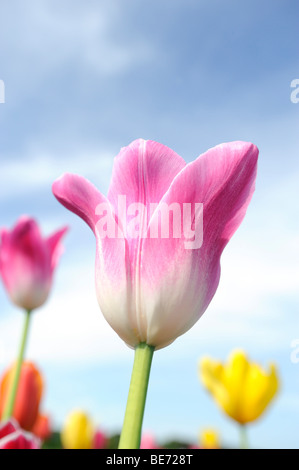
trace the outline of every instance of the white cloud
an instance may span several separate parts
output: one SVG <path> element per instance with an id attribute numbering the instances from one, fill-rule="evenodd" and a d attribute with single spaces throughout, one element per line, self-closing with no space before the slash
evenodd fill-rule
<path id="1" fill-rule="evenodd" d="M 1 169 L 1 183 L 0 200 L 7 201 L 11 196 L 18 197 L 25 195 L 27 196 L 39 190 L 51 188 L 53 181 L 66 172 L 78 174 L 97 181 L 96 185 L 102 192 L 106 187 L 111 175 L 114 156 L 106 150 L 102 150 L 85 152 L 83 151 L 71 156 L 55 156 L 34 149 L 21 159 L 16 160 L 12 159 L 6 159 L 3 163 Z M 86 165 L 86 155 L 88 155 L 88 165 Z"/>
<path id="2" fill-rule="evenodd" d="M 114 75 L 123 73 L 135 64 L 146 62 L 153 57 L 152 45 L 143 38 L 124 38 L 120 34 L 117 40 L 115 32 L 121 29 L 123 20 L 122 6 L 113 2 L 92 2 L 91 5 L 71 2 L 43 1 L 32 0 L 28 6 L 19 1 L 15 6 L 13 1 L 3 9 L 0 22 L 2 31 L 6 40 L 4 55 L 1 60 L 8 66 L 9 74 L 7 78 L 7 92 L 12 98 L 12 93 L 19 104 L 24 99 L 42 92 L 40 87 L 50 77 L 58 73 L 63 68 L 67 66 L 71 67 L 75 63 L 80 69 L 100 77 L 110 77 Z M 26 70 L 28 74 L 19 75 L 20 70 Z M 11 34 L 12 27 L 16 34 Z M 44 89 L 44 94 L 50 90 Z"/>

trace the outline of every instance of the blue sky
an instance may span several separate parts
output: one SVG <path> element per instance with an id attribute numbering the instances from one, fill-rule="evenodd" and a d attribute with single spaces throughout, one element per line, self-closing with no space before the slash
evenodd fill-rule
<path id="1" fill-rule="evenodd" d="M 119 1 L 33 0 L 26 2 L 12 0 L 1 7 L 0 30 L 0 78 L 5 84 L 5 103 L 0 105 L 0 225 L 10 227 L 23 212 L 36 217 L 45 235 L 66 224 L 71 226 L 48 303 L 33 315 L 26 356 L 40 365 L 46 384 L 42 408 L 51 414 L 55 426 L 59 427 L 72 407 L 84 408 L 109 433 L 121 428 L 134 354 L 105 323 L 96 301 L 94 285 L 94 236 L 82 221 L 59 205 L 51 193 L 51 183 L 64 172 L 78 173 L 91 180 L 103 193 L 107 193 L 114 157 L 122 147 L 139 137 L 155 140 L 169 146 L 189 162 L 214 145 L 231 140 L 249 140 L 259 147 L 260 155 L 256 190 L 245 219 L 223 254 L 220 286 L 206 313 L 190 331 L 154 356 L 143 429 L 152 430 L 160 440 L 171 437 L 197 439 L 198 430 L 207 426 L 217 427 L 226 445 L 238 445 L 238 428 L 218 410 L 199 382 L 197 375 L 197 361 L 205 354 L 225 361 L 232 348 L 243 347 L 252 359 L 266 366 L 271 360 L 277 363 L 281 379 L 281 392 L 263 417 L 249 428 L 250 445 L 258 447 L 298 447 L 299 415 L 299 365 L 291 362 L 291 341 L 299 337 L 298 310 L 299 268 L 298 180 L 299 176 L 298 145 L 299 104 L 290 102 L 291 80 L 299 78 L 298 23 L 299 6 L 297 1 L 245 1 L 157 0 L 147 3 L 135 0 Z M 2 286 L 0 292 L 0 372 L 14 357 L 22 328 L 22 312 L 11 305 Z"/>

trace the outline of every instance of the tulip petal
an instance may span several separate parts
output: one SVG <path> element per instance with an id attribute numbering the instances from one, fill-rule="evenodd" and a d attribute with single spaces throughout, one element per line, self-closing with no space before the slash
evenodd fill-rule
<path id="1" fill-rule="evenodd" d="M 126 260 L 126 265 L 123 274 L 127 284 L 120 289 L 124 294 L 121 298 L 117 295 L 121 300 L 118 304 L 118 312 L 111 308 L 106 301 L 107 308 L 100 302 L 101 309 L 108 322 L 127 343 L 133 346 L 144 340 L 142 315 L 140 319 L 138 299 L 139 286 L 140 240 L 140 234 L 146 232 L 151 213 L 150 204 L 155 202 L 157 205 L 170 186 L 173 179 L 186 165 L 184 160 L 172 150 L 165 146 L 156 142 L 137 139 L 128 146 L 122 149 L 115 160 L 111 182 L 108 194 L 108 198 L 112 205 L 119 225 L 126 239 L 124 246 L 122 250 Z M 139 235 L 135 237 L 129 231 L 130 222 L 126 217 L 135 215 L 129 211 L 135 207 L 139 212 Z M 106 257 L 111 258 L 113 244 L 111 240 L 107 245 Z M 125 204 L 119 204 L 119 197 L 125 196 Z M 117 263 L 121 263 L 122 258 L 117 256 Z M 115 305 L 115 294 L 110 298 Z M 97 287 L 102 279 L 98 277 Z M 103 301 L 105 301 L 107 296 L 103 294 Z M 124 309 L 125 305 L 127 309 L 127 314 Z M 96 271 L 100 274 L 100 268 Z M 118 241 L 118 246 L 122 243 Z"/>
<path id="2" fill-rule="evenodd" d="M 230 356 L 228 363 L 224 369 L 222 380 L 224 386 L 227 391 L 230 398 L 230 403 L 226 410 L 230 416 L 233 416 L 238 422 L 242 422 L 243 404 L 243 400 L 244 390 L 246 386 L 246 380 L 250 371 L 251 366 L 244 351 L 240 350 L 235 350 Z"/>
<path id="3" fill-rule="evenodd" d="M 109 201 L 88 181 L 82 177 L 70 174 L 65 174 L 53 183 L 52 189 L 53 193 L 60 203 L 83 219 L 96 234 L 96 264 L 95 273 L 97 298 L 103 315 L 109 323 L 128 344 L 136 343 L 136 337 L 131 327 L 130 313 L 132 300 L 130 295 L 131 275 L 129 262 L 128 245 L 119 226 L 117 234 L 106 236 L 100 228 L 100 206 L 104 208 L 110 221 L 115 222 L 115 214 Z"/>
<path id="4" fill-rule="evenodd" d="M 244 382 L 242 398 L 242 407 L 241 422 L 246 423 L 257 419 L 263 412 L 278 391 L 279 383 L 276 368 L 273 364 L 271 364 L 269 374 L 265 371 L 257 364 L 251 363 L 246 379 Z"/>
<path id="5" fill-rule="evenodd" d="M 200 376 L 202 382 L 205 387 L 214 398 L 217 404 L 224 409 L 225 409 L 228 414 L 230 414 L 230 397 L 226 388 L 223 383 L 223 377 L 225 369 L 221 363 L 213 360 L 205 356 L 200 362 L 200 366 L 199 370 Z"/>
<path id="6" fill-rule="evenodd" d="M 53 183 L 52 188 L 53 193 L 59 202 L 68 209 L 76 214 L 84 220 L 94 232 L 97 220 L 96 211 L 97 205 L 108 200 L 96 189 L 94 185 L 84 178 L 78 175 L 67 173 L 63 175 Z"/>
<path id="7" fill-rule="evenodd" d="M 134 301 L 134 287 L 135 277 L 130 276 L 138 262 L 138 238 L 131 240 L 129 244 L 124 238 L 123 230 L 126 226 L 124 219 L 124 214 L 119 211 L 118 195 L 126 195 L 126 201 L 124 209 L 126 215 L 129 204 L 141 202 L 146 206 L 151 202 L 158 202 L 169 187 L 174 177 L 185 165 L 184 160 L 171 150 L 163 145 L 153 142 L 139 139 L 123 149 L 116 158 L 110 187 L 107 199 L 90 183 L 80 176 L 67 174 L 55 181 L 52 188 L 55 196 L 64 206 L 78 215 L 85 220 L 95 233 L 97 240 L 96 269 L 96 284 L 97 296 L 101 310 L 106 319 L 109 323 L 128 344 L 135 345 L 140 341 L 137 310 Z M 102 204 L 106 204 L 118 223 L 118 227 L 121 237 L 111 236 L 105 238 L 98 228 L 98 208 Z"/>
<path id="8" fill-rule="evenodd" d="M 140 235 L 146 231 L 151 215 L 151 210 L 150 203 L 158 204 L 161 199 L 169 187 L 174 178 L 186 165 L 183 159 L 173 151 L 167 147 L 154 141 L 148 141 L 141 139 L 137 139 L 128 146 L 123 148 L 115 159 L 108 197 L 113 207 L 119 223 L 125 236 L 129 240 L 130 260 L 134 271 L 138 257 L 139 243 L 139 236 L 132 234 L 128 227 L 133 223 L 132 217 L 137 216 L 139 226 L 138 230 Z M 120 204 L 120 197 L 125 197 L 125 201 Z"/>
<path id="9" fill-rule="evenodd" d="M 0 449 L 36 449 L 40 448 L 40 441 L 37 437 L 30 433 L 24 432 L 20 427 L 18 422 L 14 418 L 10 418 L 10 419 L 0 424 Z"/>
<path id="10" fill-rule="evenodd" d="M 18 430 L 19 429 L 19 425 L 17 421 L 13 418 L 10 418 L 10 419 L 4 422 L 0 422 L 0 439 L 1 439 L 9 434 L 10 434 Z"/>
<path id="11" fill-rule="evenodd" d="M 33 435 L 25 432 L 21 430 L 18 430 L 8 435 L 0 440 L 0 449 L 40 449 L 40 440 Z"/>
<path id="12" fill-rule="evenodd" d="M 59 259 L 63 252 L 63 246 L 60 242 L 63 236 L 64 236 L 68 229 L 68 227 L 64 227 L 53 234 L 49 237 L 47 238 L 46 242 L 48 246 L 51 258 L 51 266 L 52 272 L 53 272 L 58 263 Z"/>
<path id="13" fill-rule="evenodd" d="M 220 274 L 220 256 L 225 246 L 242 221 L 253 193 L 255 184 L 258 150 L 253 144 L 242 142 L 233 142 L 220 145 L 208 151 L 193 162 L 187 165 L 175 178 L 152 217 L 149 225 L 148 236 L 143 242 L 141 249 L 140 272 L 139 276 L 142 281 L 139 295 L 144 321 L 141 327 L 145 341 L 154 346 L 162 347 L 189 329 L 205 311 L 218 286 Z M 190 242 L 190 238 L 184 236 L 185 227 L 181 221 L 182 236 L 177 238 L 173 236 L 153 238 L 150 234 L 151 227 L 162 223 L 157 222 L 162 204 L 166 204 L 168 208 L 173 204 L 180 204 L 181 214 L 184 214 L 184 204 L 203 203 L 203 245 L 199 248 L 186 248 L 186 242 Z M 196 223 L 193 212 L 193 224 Z"/>
<path id="14" fill-rule="evenodd" d="M 42 441 L 49 439 L 52 433 L 51 427 L 51 423 L 49 415 L 38 413 L 38 415 L 31 430 L 32 433 L 36 436 Z"/>
<path id="15" fill-rule="evenodd" d="M 239 387 L 243 387 L 246 377 L 250 369 L 250 365 L 246 355 L 242 350 L 236 350 L 231 354 L 227 365 L 224 371 L 223 380 L 224 384 L 232 396 L 238 396 L 242 395 L 243 390 Z"/>
<path id="16" fill-rule="evenodd" d="M 118 203 L 118 195 L 126 195 L 127 208 L 131 204 L 140 202 L 146 206 L 151 202 L 158 203 L 166 192 L 174 178 L 186 165 L 185 161 L 171 149 L 157 142 L 141 139 L 137 139 L 128 146 L 123 148 L 115 159 L 113 169 L 112 177 L 108 194 L 108 198 L 117 213 Z M 118 215 L 122 217 L 123 213 Z"/>

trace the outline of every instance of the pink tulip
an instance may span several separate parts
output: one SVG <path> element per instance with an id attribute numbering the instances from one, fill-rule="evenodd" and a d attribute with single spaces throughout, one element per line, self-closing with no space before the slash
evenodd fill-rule
<path id="1" fill-rule="evenodd" d="M 220 276 L 220 257 L 224 248 L 242 221 L 254 190 L 256 176 L 258 149 L 252 143 L 240 142 L 224 143 L 209 150 L 188 164 L 172 150 L 156 142 L 139 139 L 121 150 L 115 161 L 108 197 L 103 196 L 90 182 L 77 175 L 65 174 L 53 183 L 53 193 L 64 206 L 81 217 L 95 233 L 97 250 L 96 255 L 96 289 L 99 305 L 106 319 L 123 340 L 133 348 L 143 341 L 157 349 L 169 344 L 192 327 L 205 311 L 216 291 Z M 166 207 L 180 209 L 181 220 L 174 221 L 167 237 L 160 232 L 165 221 L 161 215 Z M 196 223 L 203 219 L 203 238 L 201 243 L 200 235 L 196 231 Z M 190 221 L 190 228 L 185 231 L 184 214 Z M 201 203 L 203 208 L 203 218 L 200 207 Z"/>
<path id="2" fill-rule="evenodd" d="M 42 238 L 37 224 L 35 220 L 26 216 L 22 216 L 12 230 L 2 229 L 0 232 L 0 273 L 2 277 L 4 285 L 13 303 L 22 308 L 28 310 L 32 310 L 42 305 L 47 299 L 52 283 L 54 271 L 62 251 L 62 247 L 60 240 L 67 230 L 66 226 L 47 238 Z"/>
<path id="3" fill-rule="evenodd" d="M 95 449 L 105 449 L 108 443 L 108 439 L 106 434 L 102 431 L 98 429 L 97 431 L 96 429 L 93 439 L 93 444 L 92 448 Z"/>
<path id="4" fill-rule="evenodd" d="M 0 423 L 0 449 L 39 449 L 41 444 L 39 439 L 32 434 L 24 431 L 20 428 L 17 422 L 12 418 L 4 423 Z"/>
<path id="5" fill-rule="evenodd" d="M 148 432 L 144 433 L 143 433 L 141 438 L 140 449 L 158 449 L 159 447 L 153 434 Z"/>

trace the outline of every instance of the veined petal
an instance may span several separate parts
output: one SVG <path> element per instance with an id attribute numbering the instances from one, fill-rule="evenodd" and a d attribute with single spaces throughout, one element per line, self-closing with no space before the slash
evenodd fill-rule
<path id="1" fill-rule="evenodd" d="M 167 147 L 156 142 L 137 139 L 128 146 L 123 148 L 115 159 L 112 177 L 108 195 L 108 199 L 113 207 L 117 221 L 126 239 L 124 243 L 120 241 L 107 241 L 106 245 L 102 246 L 105 256 L 101 259 L 111 258 L 115 243 L 122 252 L 121 257 L 117 256 L 117 263 L 126 269 L 121 276 L 127 281 L 127 285 L 123 285 L 116 295 L 111 290 L 111 297 L 108 304 L 106 290 L 103 299 L 107 308 L 101 303 L 102 310 L 109 323 L 117 326 L 116 330 L 125 341 L 130 337 L 130 344 L 134 346 L 144 339 L 142 323 L 144 323 L 138 300 L 140 295 L 140 260 L 142 248 L 142 234 L 146 232 L 151 215 L 150 203 L 158 204 L 177 174 L 186 164 L 180 156 Z M 110 307 L 116 303 L 119 292 L 123 293 L 122 299 L 124 299 L 117 312 Z M 138 233 L 133 233 L 129 230 L 135 216 Z M 118 332 L 120 326 L 126 331 L 125 335 Z M 125 256 L 125 266 L 121 263 Z M 97 287 L 102 280 L 98 278 Z M 96 272 L 101 273 L 100 268 Z M 127 313 L 123 309 L 127 307 Z"/>
<path id="2" fill-rule="evenodd" d="M 257 148 L 252 144 L 243 142 L 233 142 L 220 145 L 208 151 L 177 174 L 153 215 L 149 225 L 147 238 L 143 240 L 141 257 L 139 265 L 142 286 L 140 292 L 140 310 L 144 319 L 141 328 L 145 341 L 154 346 L 164 347 L 189 329 L 205 311 L 217 288 L 220 275 L 220 256 L 225 246 L 243 219 L 254 190 L 258 152 Z M 176 226 L 181 228 L 181 236 L 176 238 L 173 236 L 152 238 L 150 232 L 153 226 L 161 226 L 162 220 L 157 222 L 162 204 L 169 208 L 176 204 L 180 206 L 181 219 Z M 203 203 L 203 244 L 198 248 L 196 243 L 196 223 L 201 219 L 195 217 L 194 204 Z M 192 224 L 187 228 L 183 222 L 187 203 L 193 207 Z M 195 230 L 194 247 L 190 246 L 190 238 L 184 234 L 192 234 L 192 226 Z"/>
<path id="3" fill-rule="evenodd" d="M 148 141 L 141 139 L 137 139 L 128 146 L 123 148 L 115 159 L 113 169 L 112 177 L 108 195 L 108 199 L 112 205 L 118 221 L 128 242 L 129 255 L 132 272 L 135 272 L 136 268 L 140 262 L 141 244 L 140 240 L 142 236 L 146 232 L 151 215 L 151 204 L 158 204 L 170 186 L 174 178 L 186 165 L 184 160 L 177 154 L 166 146 L 153 141 Z M 136 289 L 139 290 L 138 279 Z"/>
<path id="4" fill-rule="evenodd" d="M 128 146 L 123 148 L 115 159 L 113 169 L 112 177 L 108 194 L 108 198 L 115 210 L 116 214 L 122 219 L 124 214 L 118 214 L 118 195 L 126 195 L 126 210 L 130 204 L 141 203 L 147 206 L 152 202 L 157 203 L 161 200 L 174 178 L 186 165 L 185 161 L 177 154 L 172 150 L 161 144 L 153 141 L 141 139 L 137 139 Z"/>

